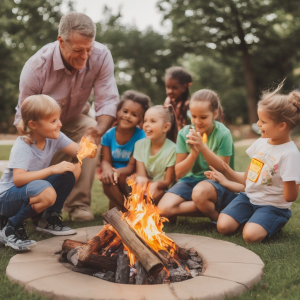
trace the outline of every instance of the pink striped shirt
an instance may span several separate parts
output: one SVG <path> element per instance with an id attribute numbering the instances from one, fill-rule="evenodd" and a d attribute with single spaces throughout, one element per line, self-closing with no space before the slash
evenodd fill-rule
<path id="1" fill-rule="evenodd" d="M 119 96 L 114 75 L 114 66 L 112 57 L 110 52 L 106 46 L 98 42 L 94 42 L 93 49 L 84 69 L 80 70 L 73 74 L 64 66 L 61 55 L 58 41 L 46 45 L 30 58 L 25 64 L 21 73 L 19 86 L 20 92 L 18 104 L 16 108 L 16 114 L 14 124 L 15 126 L 21 118 L 20 109 L 20 105 L 28 96 L 38 94 L 45 94 L 50 96 L 56 100 L 62 109 L 61 120 L 63 124 L 71 118 L 80 114 L 82 109 L 89 98 L 92 90 L 94 87 L 95 105 L 96 116 L 105 115 L 116 116 L 116 107 L 119 100 Z"/>

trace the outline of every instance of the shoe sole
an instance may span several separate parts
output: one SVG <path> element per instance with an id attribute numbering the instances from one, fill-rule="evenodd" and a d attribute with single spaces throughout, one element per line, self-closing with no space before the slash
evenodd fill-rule
<path id="1" fill-rule="evenodd" d="M 38 231 L 47 233 L 58 236 L 71 235 L 73 235 L 77 233 L 77 231 L 76 230 L 62 231 L 55 231 L 42 228 L 38 227 L 35 229 Z"/>

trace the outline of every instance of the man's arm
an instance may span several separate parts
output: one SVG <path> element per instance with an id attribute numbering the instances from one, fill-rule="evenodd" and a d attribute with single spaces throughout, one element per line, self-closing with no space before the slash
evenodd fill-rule
<path id="1" fill-rule="evenodd" d="M 96 140 L 98 145 L 100 139 L 104 134 L 112 125 L 116 115 L 117 105 L 119 99 L 119 95 L 114 76 L 114 67 L 113 60 L 111 54 L 108 49 L 104 57 L 102 65 L 99 73 L 96 79 L 94 84 L 95 102 L 95 106 L 97 125 L 95 128 L 94 136 L 98 134 L 98 138 Z"/>

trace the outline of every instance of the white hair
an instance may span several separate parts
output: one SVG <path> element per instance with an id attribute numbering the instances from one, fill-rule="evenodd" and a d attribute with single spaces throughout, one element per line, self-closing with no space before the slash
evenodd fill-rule
<path id="1" fill-rule="evenodd" d="M 76 32 L 83 36 L 87 37 L 88 38 L 95 38 L 96 32 L 96 27 L 91 18 L 86 15 L 87 14 L 82 13 L 78 13 L 73 11 L 63 16 L 60 21 L 58 32 L 59 36 L 61 36 L 63 40 L 67 41 L 71 33 L 75 31 Z"/>

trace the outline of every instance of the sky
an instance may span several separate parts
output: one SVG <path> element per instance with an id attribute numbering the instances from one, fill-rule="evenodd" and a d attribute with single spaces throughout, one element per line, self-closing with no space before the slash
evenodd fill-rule
<path id="1" fill-rule="evenodd" d="M 74 3 L 75 10 L 78 12 L 83 12 L 90 16 L 94 22 L 98 22 L 104 17 L 103 13 L 103 9 L 105 5 L 111 8 L 114 13 L 118 12 L 119 7 L 121 7 L 122 19 L 122 24 L 131 25 L 135 24 L 139 30 L 145 30 L 148 26 L 152 26 L 154 30 L 160 33 L 166 33 L 170 31 L 170 24 L 166 22 L 164 25 L 161 25 L 162 15 L 156 7 L 157 0 L 75 0 Z M 62 10 L 64 13 L 68 11 L 67 6 L 67 1 L 65 0 L 63 3 Z"/>

